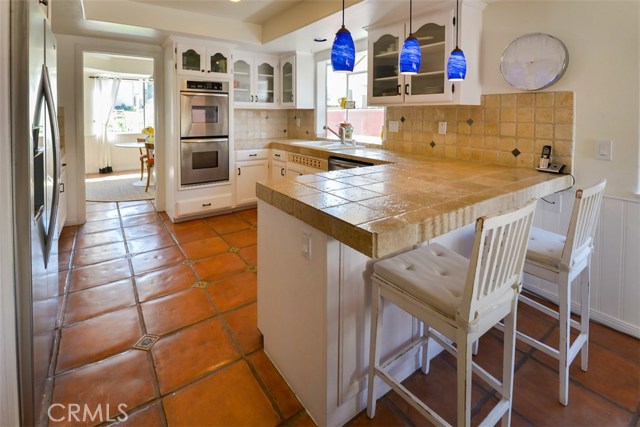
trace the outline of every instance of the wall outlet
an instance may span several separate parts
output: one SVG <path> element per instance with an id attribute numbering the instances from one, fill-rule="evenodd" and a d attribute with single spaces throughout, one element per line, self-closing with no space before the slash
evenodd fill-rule
<path id="1" fill-rule="evenodd" d="M 301 119 L 300 117 L 296 117 L 295 120 L 297 128 L 298 127 L 302 126 L 301 125 Z"/>
<path id="2" fill-rule="evenodd" d="M 397 121 L 389 121 L 388 124 L 388 131 L 391 132 L 399 132 L 399 122 Z"/>
<path id="3" fill-rule="evenodd" d="M 304 258 L 311 260 L 312 252 L 311 254 L 312 242 L 312 235 L 309 233 L 302 232 L 300 238 L 301 248 L 301 252 Z"/>
<path id="4" fill-rule="evenodd" d="M 596 140 L 596 149 L 595 158 L 599 160 L 612 161 L 612 140 Z"/>
<path id="5" fill-rule="evenodd" d="M 542 205 L 542 209 L 549 212 L 562 213 L 562 193 L 553 193 L 553 194 L 543 197 L 543 200 L 541 200 L 537 203 Z"/>
<path id="6" fill-rule="evenodd" d="M 439 122 L 438 127 L 438 133 L 441 135 L 446 135 L 447 131 L 447 122 Z"/>

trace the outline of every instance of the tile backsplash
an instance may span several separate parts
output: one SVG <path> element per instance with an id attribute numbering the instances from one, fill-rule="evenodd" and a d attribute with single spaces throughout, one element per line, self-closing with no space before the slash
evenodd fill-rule
<path id="1" fill-rule="evenodd" d="M 550 144 L 553 148 L 552 160 L 561 162 L 567 165 L 565 172 L 572 172 L 573 166 L 575 105 L 573 92 L 538 92 L 491 95 L 483 95 L 480 106 L 397 106 L 387 108 L 385 129 L 389 130 L 389 121 L 399 121 L 399 132 L 387 132 L 385 148 L 394 151 L 424 155 L 523 167 L 537 167 L 542 147 Z M 439 122 L 447 122 L 447 135 L 438 134 Z"/>
<path id="2" fill-rule="evenodd" d="M 234 125 L 235 149 L 246 149 L 265 148 L 270 139 L 279 138 L 304 139 L 315 139 L 314 122 L 315 118 L 314 110 L 285 110 L 271 109 L 267 110 L 235 109 L 234 113 L 235 127 Z M 300 126 L 297 126 L 296 118 L 300 118 Z"/>

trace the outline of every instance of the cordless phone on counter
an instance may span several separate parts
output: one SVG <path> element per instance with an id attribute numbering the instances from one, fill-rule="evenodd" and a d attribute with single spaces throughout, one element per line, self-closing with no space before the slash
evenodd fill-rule
<path id="1" fill-rule="evenodd" d="M 564 164 L 559 163 L 555 162 L 551 162 L 552 147 L 548 145 L 545 145 L 542 150 L 542 151 L 537 170 L 545 172 L 556 173 L 561 173 L 565 166 Z"/>

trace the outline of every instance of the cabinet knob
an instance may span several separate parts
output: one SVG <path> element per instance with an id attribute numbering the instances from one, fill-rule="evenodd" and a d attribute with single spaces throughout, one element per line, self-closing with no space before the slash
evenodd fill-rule
<path id="1" fill-rule="evenodd" d="M 255 153 L 251 154 L 249 154 L 249 157 L 257 157 L 257 154 Z"/>
<path id="2" fill-rule="evenodd" d="M 254 102 L 253 101 L 254 96 L 252 94 L 250 97 L 250 102 Z"/>
<path id="3" fill-rule="evenodd" d="M 207 204 L 202 204 L 202 207 L 209 207 L 213 204 L 209 203 L 205 203 Z"/>
<path id="4" fill-rule="evenodd" d="M 285 176 L 285 168 L 281 168 L 281 176 Z"/>
<path id="5" fill-rule="evenodd" d="M 405 84 L 405 95 L 410 95 L 409 92 L 409 84 Z"/>
<path id="6" fill-rule="evenodd" d="M 241 174 L 241 168 L 237 168 L 238 172 L 238 176 L 242 175 Z"/>
<path id="7" fill-rule="evenodd" d="M 400 96 L 401 94 L 401 86 L 399 83 L 397 86 L 397 95 Z"/>
<path id="8" fill-rule="evenodd" d="M 200 71 L 204 73 L 206 71 L 203 69 Z"/>

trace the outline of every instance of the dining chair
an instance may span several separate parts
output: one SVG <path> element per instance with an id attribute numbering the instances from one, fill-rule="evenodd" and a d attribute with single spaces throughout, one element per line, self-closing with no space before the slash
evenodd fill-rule
<path id="1" fill-rule="evenodd" d="M 496 390 L 498 402 L 479 425 L 493 425 L 501 420 L 504 427 L 510 424 L 512 402 L 515 343 L 515 325 L 524 259 L 536 203 L 534 199 L 520 208 L 490 217 L 481 217 L 476 220 L 474 245 L 470 260 L 436 243 L 431 244 L 376 262 L 374 266 L 371 313 L 370 362 L 368 380 L 368 416 L 373 419 L 376 409 L 375 378 L 379 377 L 414 408 L 435 425 L 451 425 L 392 376 L 390 372 L 394 364 L 416 347 L 422 347 L 422 373 L 429 372 L 428 345 L 431 337 L 457 358 L 457 426 L 470 426 L 471 417 L 472 371 Z M 422 326 L 422 336 L 380 364 L 381 331 L 383 319 L 383 299 L 392 303 L 418 319 Z M 501 382 L 472 361 L 471 349 L 473 343 L 503 318 L 505 319 L 502 376 Z"/>
<path id="2" fill-rule="evenodd" d="M 556 285 L 558 292 L 558 312 L 524 295 L 520 297 L 522 302 L 558 320 L 559 331 L 559 345 L 556 349 L 519 331 L 517 338 L 559 361 L 559 400 L 562 405 L 568 405 L 569 368 L 577 353 L 581 352 L 581 370 L 587 371 L 588 361 L 590 287 L 590 268 L 594 237 L 606 184 L 606 180 L 602 180 L 596 185 L 576 191 L 571 217 L 566 235 L 561 235 L 536 227 L 532 228 L 523 271 Z M 584 274 L 587 280 L 580 281 L 582 286 L 580 297 L 580 321 L 571 320 L 572 282 Z M 578 330 L 578 335 L 571 344 L 571 326 Z"/>
<path id="3" fill-rule="evenodd" d="M 139 157 L 141 169 L 141 176 L 140 180 L 144 179 L 143 178 L 144 171 L 145 165 L 145 159 L 147 158 L 148 154 L 149 153 L 143 153 L 143 149 L 139 147 Z M 146 138 L 137 138 L 137 142 L 140 143 L 146 143 Z"/>
<path id="4" fill-rule="evenodd" d="M 155 159 L 154 155 L 155 145 L 154 143 L 145 142 L 146 157 L 145 157 L 144 161 L 147 167 L 147 179 L 145 191 L 147 193 L 150 185 L 150 179 L 153 166 L 154 168 Z"/>

